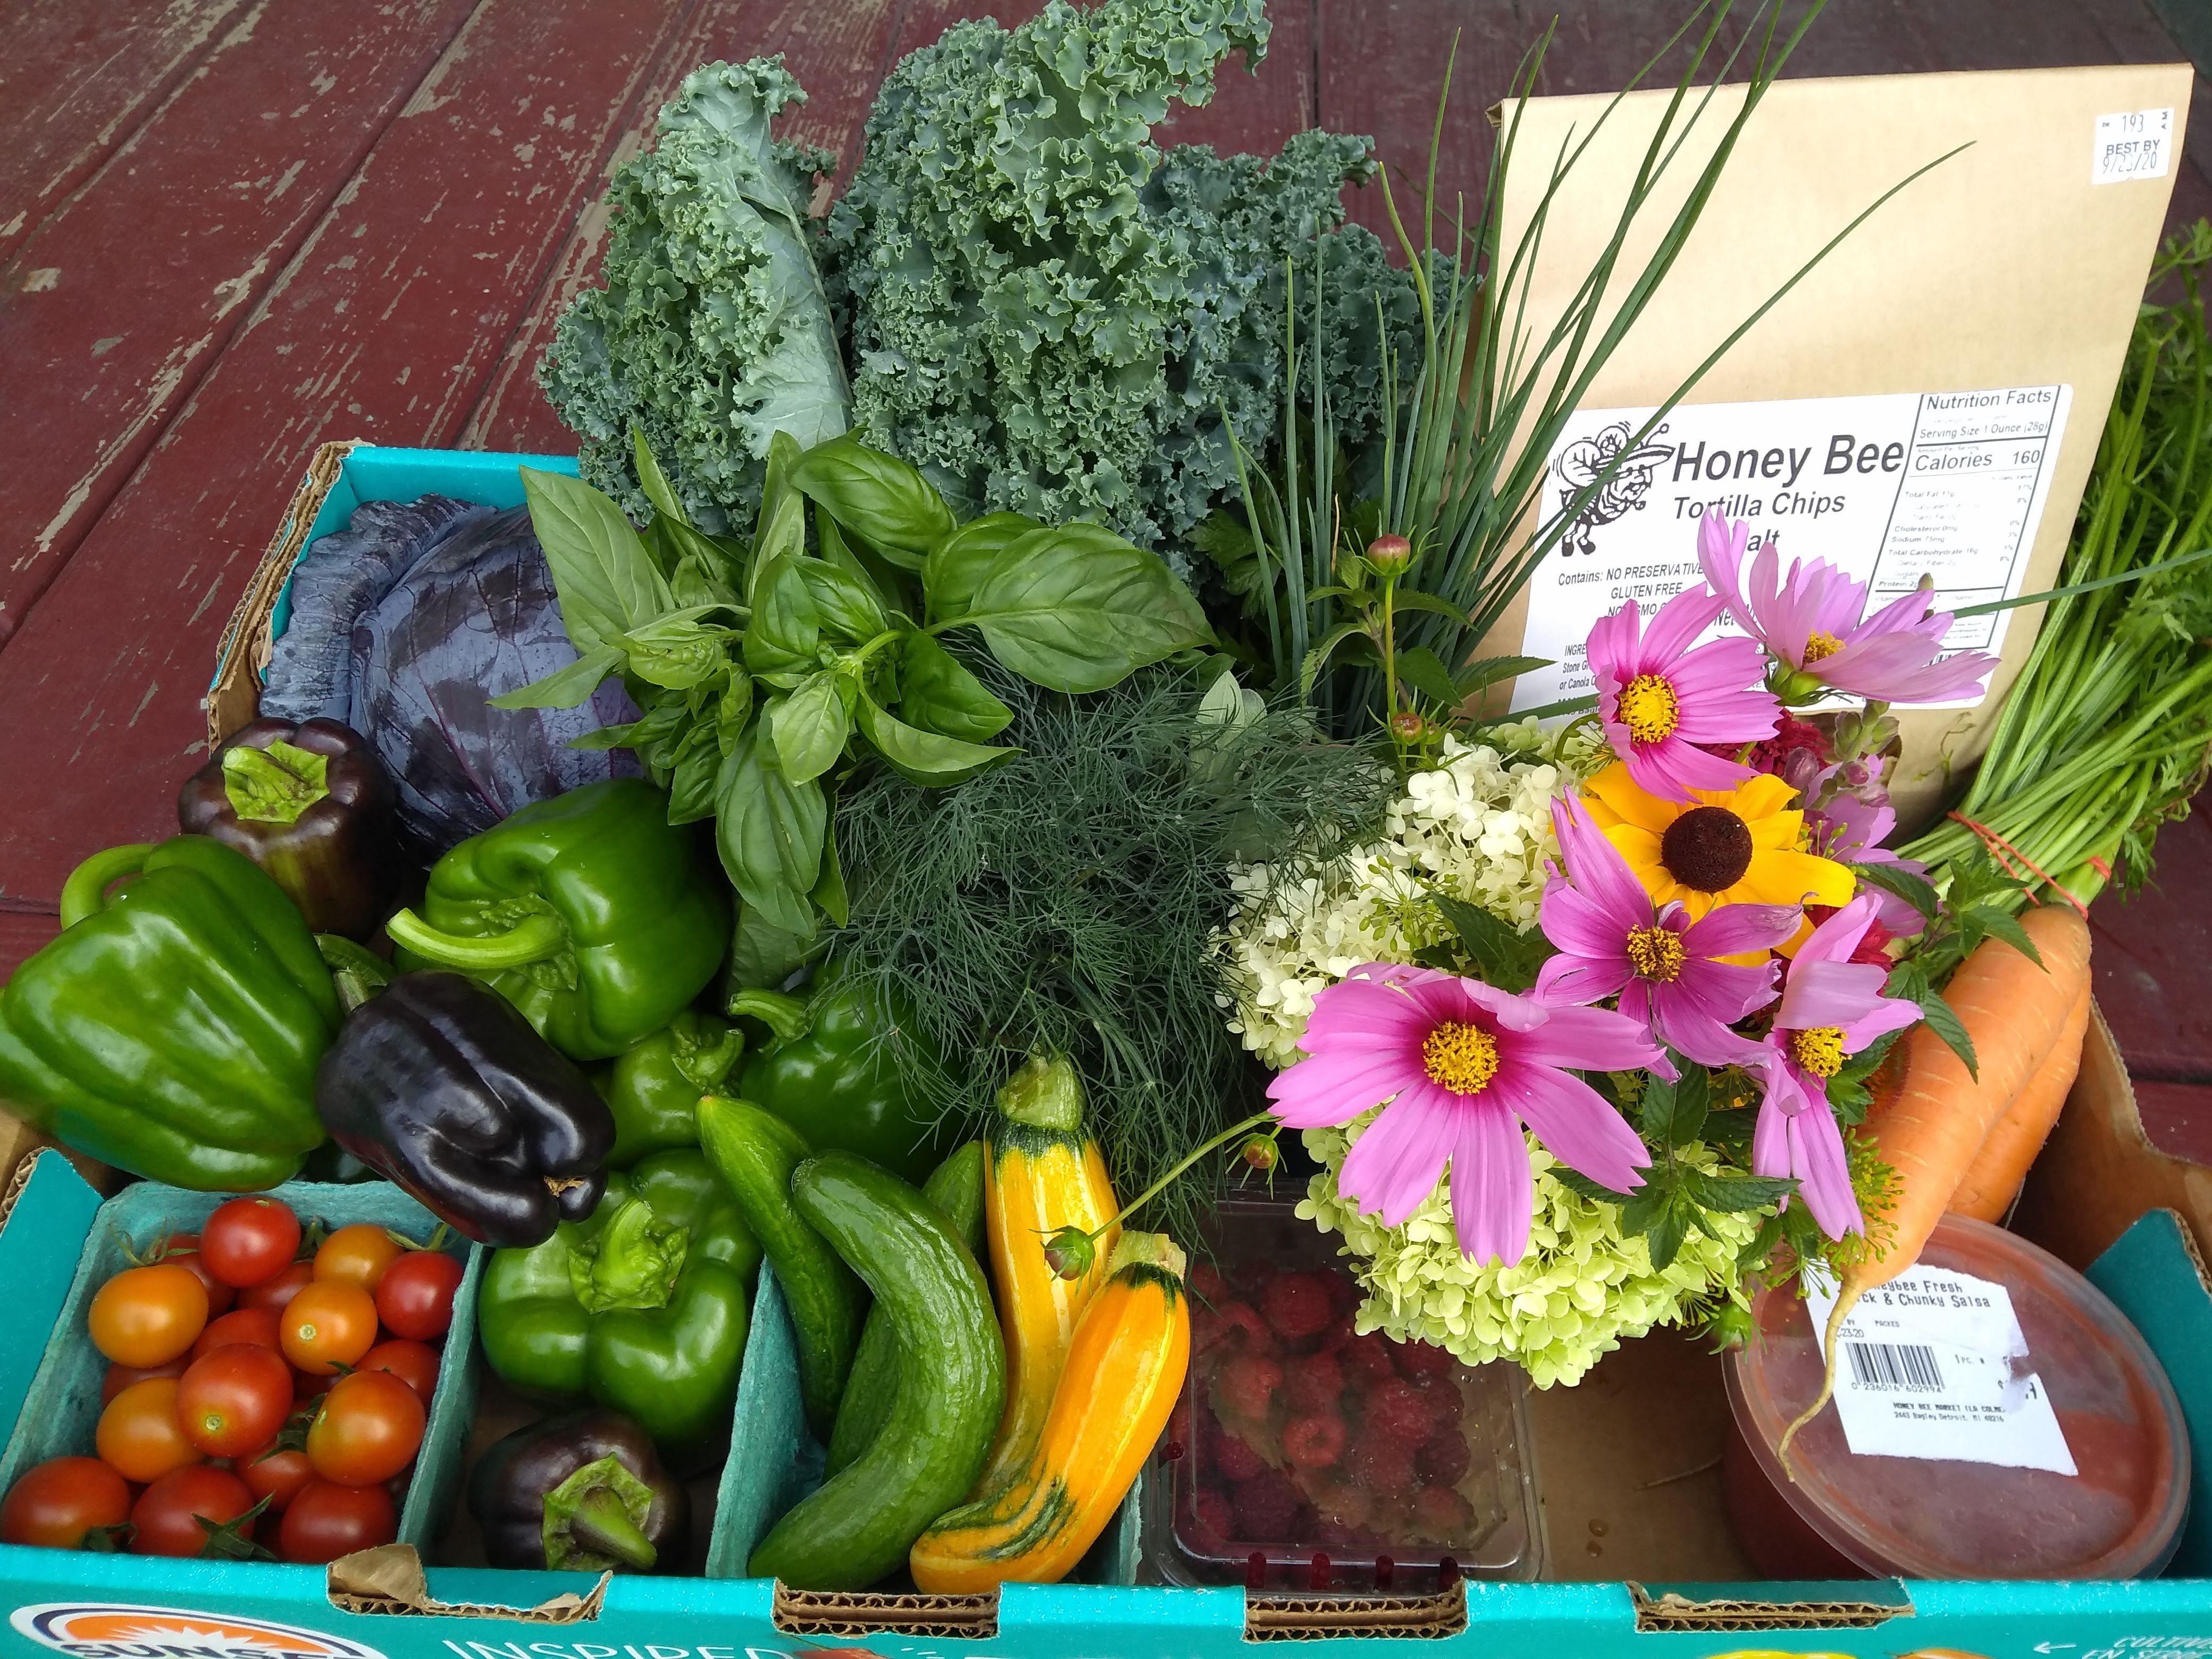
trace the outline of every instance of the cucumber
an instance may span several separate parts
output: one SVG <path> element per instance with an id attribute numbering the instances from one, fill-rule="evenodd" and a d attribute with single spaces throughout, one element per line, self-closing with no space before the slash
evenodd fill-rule
<path id="1" fill-rule="evenodd" d="M 800 1390 L 807 1421 L 818 1440 L 830 1439 L 866 1314 L 867 1291 L 835 1249 L 802 1218 L 791 1197 L 792 1173 L 811 1152 L 802 1134 L 782 1119 L 750 1102 L 710 1095 L 701 1098 L 697 1117 L 702 1149 L 732 1194 L 781 1285 L 796 1334 Z"/>
<path id="2" fill-rule="evenodd" d="M 900 1568 L 922 1530 L 964 1497 L 982 1468 L 1003 1407 L 1005 1353 L 986 1279 L 973 1253 L 930 1200 L 900 1179 L 848 1152 L 832 1152 L 801 1165 L 791 1182 L 793 1206 L 867 1281 L 891 1322 L 898 1346 L 901 1375 L 890 1412 L 872 1443 L 850 1464 L 784 1516 L 750 1555 L 749 1573 L 809 1590 L 860 1590 Z"/>
<path id="3" fill-rule="evenodd" d="M 835 1475 L 872 1443 L 891 1409 L 898 1386 L 900 1369 L 896 1335 L 888 1311 L 880 1304 L 870 1310 L 846 1386 L 827 1451 L 826 1473 Z M 947 1157 L 924 1182 L 921 1191 L 952 1224 L 956 1233 L 980 1261 L 983 1247 L 983 1148 L 981 1141 L 970 1141 Z"/>

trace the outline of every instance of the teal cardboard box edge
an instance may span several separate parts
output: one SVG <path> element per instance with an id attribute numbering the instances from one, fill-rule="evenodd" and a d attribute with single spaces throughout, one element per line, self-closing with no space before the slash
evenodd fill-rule
<path id="1" fill-rule="evenodd" d="M 425 1582 L 438 1611 L 369 1613 L 337 1604 L 319 1570 L 267 1565 L 155 1561 L 0 1546 L 1 1653 L 59 1652 L 80 1659 L 803 1659 L 812 1654 L 861 1659 L 1216 1659 L 1260 1638 L 1297 1638 L 1297 1630 L 1251 1620 L 1241 1591 L 1078 1585 L 1005 1587 L 994 1623 L 969 1636 L 799 1634 L 779 1627 L 773 1584 L 750 1578 L 613 1577 L 598 1596 L 584 1577 L 430 1568 Z M 2171 1577 L 2120 1583 L 1927 1583 L 1837 1585 L 1831 1602 L 1814 1586 L 1479 1583 L 1465 1585 L 1465 1625 L 1447 1634 L 1309 1638 L 1319 1658 L 1418 1645 L 1450 1659 L 1568 1655 L 1581 1659 L 1845 1655 L 1862 1659 L 2127 1659 L 2144 1654 L 2212 1654 L 2212 1580 Z M 2192 1431 L 2212 1422 L 2212 1300 L 2178 1225 L 2147 1216 L 2092 1270 L 2175 1375 Z M 0 1415 L 13 1422 L 99 1201 L 57 1157 L 44 1154 L 0 1237 L 0 1277 L 17 1286 L 16 1352 L 0 1358 Z M 345 457 L 337 483 L 314 507 L 308 538 L 342 527 L 361 501 L 437 491 L 501 507 L 521 502 L 520 466 L 574 472 L 570 459 L 361 447 Z M 2205 1572 L 2208 1516 L 2200 1504 L 2176 1564 Z M 763 1517 L 790 1493 L 750 1496 Z M 563 1590 L 570 1594 L 557 1612 L 539 1605 Z M 2198 1459 L 2197 1495 L 2206 1494 L 2208 1474 Z"/>

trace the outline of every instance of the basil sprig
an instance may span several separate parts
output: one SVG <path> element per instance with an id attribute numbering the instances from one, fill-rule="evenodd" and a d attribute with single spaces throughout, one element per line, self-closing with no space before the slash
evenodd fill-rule
<path id="1" fill-rule="evenodd" d="M 591 746 L 634 748 L 653 780 L 670 790 L 672 823 L 714 817 L 720 859 L 743 902 L 735 949 L 740 981 L 774 978 L 801 956 L 823 915 L 842 926 L 846 908 L 831 825 L 835 792 L 843 775 L 872 758 L 923 787 L 955 786 L 1017 751 L 993 744 L 1012 714 L 940 641 L 969 629 L 1004 666 L 1038 684 L 1070 694 L 1104 690 L 1141 667 L 1211 641 L 1200 606 L 1158 556 L 1087 522 L 1049 526 L 1019 514 L 995 513 L 963 525 L 921 471 L 846 434 L 803 452 L 787 434 L 773 440 L 760 513 L 750 540 L 707 535 L 690 523 L 641 437 L 634 433 L 635 469 L 654 514 L 641 532 L 609 496 L 574 478 L 524 468 L 525 489 L 578 661 L 494 702 L 501 708 L 575 707 L 618 674 L 643 712 L 639 721 L 591 734 Z"/>

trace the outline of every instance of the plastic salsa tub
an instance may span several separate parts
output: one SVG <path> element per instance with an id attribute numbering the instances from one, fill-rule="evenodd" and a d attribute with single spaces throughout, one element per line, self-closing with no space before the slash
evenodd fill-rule
<path id="1" fill-rule="evenodd" d="M 1194 1351 L 1187 1390 L 1145 1481 L 1145 1550 L 1152 1577 L 1170 1583 L 1231 1585 L 1288 1593 L 1365 1594 L 1435 1591 L 1460 1578 L 1534 1579 L 1541 1554 L 1521 1372 L 1501 1364 L 1470 1369 L 1441 1349 L 1354 1333 L 1353 1314 L 1362 1295 L 1334 1257 L 1334 1242 L 1279 1200 L 1229 1200 L 1214 1212 L 1214 1261 L 1194 1270 Z"/>
<path id="2" fill-rule="evenodd" d="M 1834 1405 L 1803 1428 L 1791 1444 L 1792 1482 L 1773 1449 L 1787 1426 L 1818 1394 L 1823 1366 L 1807 1305 L 1787 1290 L 1768 1289 L 1754 1303 L 1754 1340 L 1729 1358 L 1724 1374 L 1737 1431 L 1723 1466 L 1731 1518 L 1747 1555 L 1769 1577 L 1802 1580 L 1862 1576 L 1942 1579 L 2111 1579 L 2155 1575 L 2172 1555 L 2186 1508 L 2191 1454 L 2177 1400 L 2161 1367 L 2135 1329 L 2103 1294 L 2055 1257 L 2014 1234 L 1984 1223 L 1947 1215 L 1921 1254 L 1920 1265 L 2003 1285 L 2029 1351 L 2012 1370 L 2039 1376 L 2078 1474 L 1946 1459 L 1852 1454 Z M 1839 1374 L 1838 1389 L 1854 1386 L 1852 1368 Z"/>

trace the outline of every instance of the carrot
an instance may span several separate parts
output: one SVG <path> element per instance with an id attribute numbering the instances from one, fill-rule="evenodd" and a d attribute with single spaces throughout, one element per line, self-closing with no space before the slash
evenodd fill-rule
<path id="1" fill-rule="evenodd" d="M 1944 994 L 1971 1037 L 1978 1062 L 1978 1077 L 1923 1023 L 1906 1036 L 1904 1083 L 1895 1097 L 1867 1120 L 1867 1129 L 1899 1180 L 1892 1239 L 1881 1252 L 1845 1269 L 1826 1330 L 1826 1366 L 1820 1395 L 1784 1433 L 1777 1449 L 1787 1473 L 1789 1443 L 1832 1398 L 1841 1323 L 1863 1295 L 1912 1266 L 1996 1120 L 2021 1091 L 2049 1053 L 2087 980 L 2088 933 L 2083 918 L 2069 908 L 2045 905 L 2021 919 L 2044 963 L 2042 967 L 2002 940 L 1987 939 L 1958 968 Z"/>
<path id="2" fill-rule="evenodd" d="M 2091 1000 L 2089 985 L 2085 981 L 2053 1048 L 2024 1089 L 1991 1128 L 1978 1154 L 1947 1206 L 1951 1212 L 1989 1222 L 2000 1221 L 2016 1198 L 2029 1170 L 2057 1121 L 2080 1066 Z"/>

